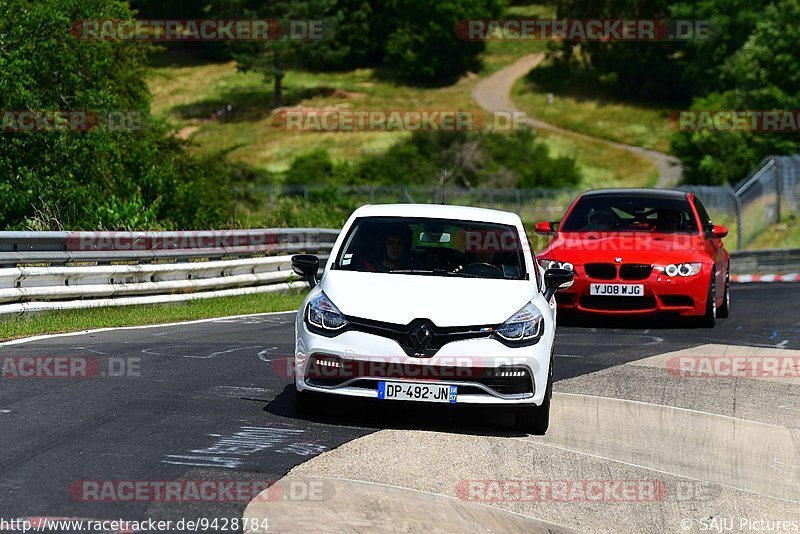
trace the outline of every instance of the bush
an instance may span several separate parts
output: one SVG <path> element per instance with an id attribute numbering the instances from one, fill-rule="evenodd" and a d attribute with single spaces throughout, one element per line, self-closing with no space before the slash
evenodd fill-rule
<path id="1" fill-rule="evenodd" d="M 535 142 L 535 136 L 531 130 L 520 130 L 509 135 L 487 134 L 482 135 L 482 141 L 488 152 L 491 172 L 496 174 L 510 171 L 516 178 L 515 187 L 526 188 L 560 188 L 576 185 L 581 181 L 581 176 L 574 159 L 566 157 L 551 157 L 547 145 Z M 484 176 L 490 173 L 485 171 Z"/>
<path id="2" fill-rule="evenodd" d="M 450 183 L 464 187 L 562 187 L 578 184 L 581 178 L 574 159 L 564 157 L 554 158 L 550 156 L 547 146 L 537 141 L 534 133 L 529 130 L 521 130 L 509 134 L 484 132 L 454 132 L 448 133 L 416 132 L 408 138 L 393 145 L 383 154 L 365 158 L 356 163 L 333 164 L 327 151 L 315 151 L 297 158 L 285 174 L 284 183 L 295 185 L 316 185 L 321 184 L 344 185 L 364 184 L 377 185 L 437 185 L 444 170 L 448 171 Z M 336 198 L 332 192 L 330 199 Z"/>
<path id="3" fill-rule="evenodd" d="M 285 175 L 284 183 L 287 185 L 310 185 L 328 182 L 333 175 L 334 165 L 330 155 L 327 150 L 321 149 L 317 149 L 307 154 L 297 157 L 292 163 Z"/>

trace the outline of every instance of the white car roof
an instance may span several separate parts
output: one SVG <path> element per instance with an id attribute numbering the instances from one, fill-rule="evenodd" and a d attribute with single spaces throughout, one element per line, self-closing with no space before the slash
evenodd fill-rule
<path id="1" fill-rule="evenodd" d="M 379 217 L 383 216 L 394 217 L 404 217 L 435 218 L 471 221 L 490 222 L 514 226 L 521 226 L 521 221 L 518 215 L 511 212 L 482 208 L 452 205 L 426 204 L 382 204 L 378 205 L 368 205 L 360 207 L 353 213 L 352 217 Z"/>

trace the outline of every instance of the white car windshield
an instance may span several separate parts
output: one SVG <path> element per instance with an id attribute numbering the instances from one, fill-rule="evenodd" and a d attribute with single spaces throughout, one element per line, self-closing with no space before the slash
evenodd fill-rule
<path id="1" fill-rule="evenodd" d="M 368 217 L 357 219 L 349 231 L 335 264 L 335 269 L 367 272 L 521 280 L 527 278 L 523 243 L 515 226 L 483 222 L 425 218 Z"/>

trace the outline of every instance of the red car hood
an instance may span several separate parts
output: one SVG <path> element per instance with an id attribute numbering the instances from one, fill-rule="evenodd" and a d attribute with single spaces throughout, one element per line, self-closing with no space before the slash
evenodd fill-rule
<path id="1" fill-rule="evenodd" d="M 654 233 L 644 232 L 570 232 L 557 234 L 553 241 L 536 256 L 541 259 L 552 259 L 579 265 L 595 262 L 615 262 L 617 257 L 626 263 L 641 263 L 650 264 L 698 261 L 705 257 L 703 236 L 697 235 Z"/>

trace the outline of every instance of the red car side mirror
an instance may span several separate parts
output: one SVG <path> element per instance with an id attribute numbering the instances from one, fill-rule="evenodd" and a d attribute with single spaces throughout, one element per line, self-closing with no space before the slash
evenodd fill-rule
<path id="1" fill-rule="evenodd" d="M 551 222 L 543 221 L 535 224 L 535 233 L 542 235 L 555 235 L 558 222 Z"/>
<path id="2" fill-rule="evenodd" d="M 715 238 L 723 238 L 725 237 L 730 233 L 727 227 L 720 225 L 714 225 L 712 232 L 712 236 Z"/>

